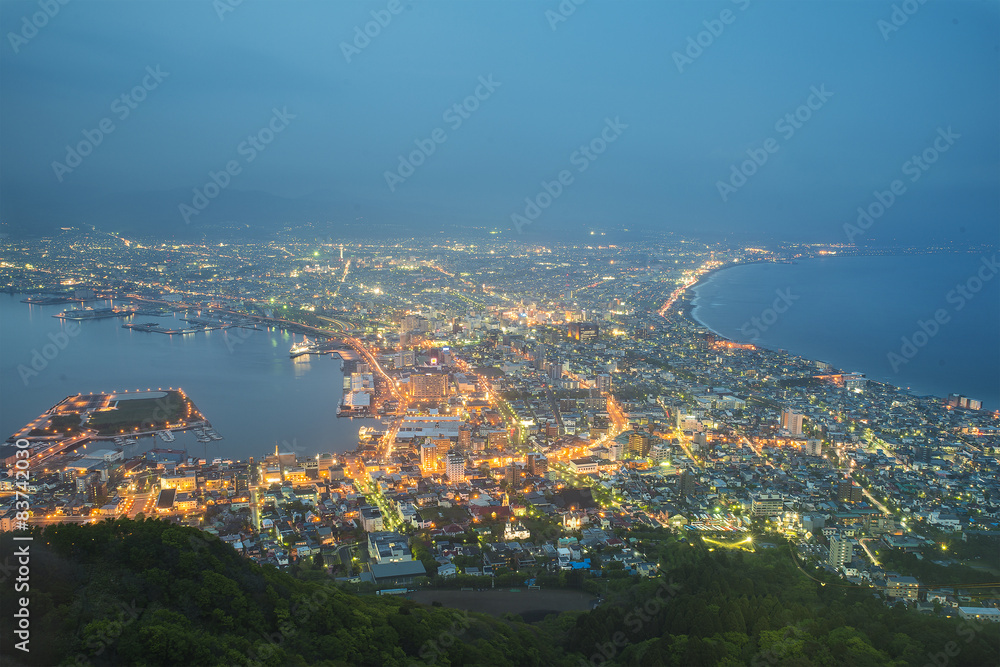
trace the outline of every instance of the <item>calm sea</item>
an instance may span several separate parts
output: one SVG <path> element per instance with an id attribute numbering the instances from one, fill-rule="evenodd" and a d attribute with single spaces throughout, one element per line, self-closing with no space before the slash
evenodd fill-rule
<path id="1" fill-rule="evenodd" d="M 1000 409 L 1000 277 L 984 266 L 983 260 L 997 257 L 991 253 L 822 258 L 787 264 L 760 263 L 737 266 L 714 274 L 696 288 L 694 318 L 723 336 L 786 351 L 810 359 L 826 361 L 843 370 L 861 372 L 872 378 L 908 388 L 917 395 L 959 393 L 983 401 L 984 408 Z M 941 308 L 945 324 L 927 324 Z M 956 288 L 966 285 L 966 296 Z M 904 347 L 904 336 L 913 346 Z"/>
<path id="2" fill-rule="evenodd" d="M 20 303 L 21 296 L 0 295 L 0 439 L 6 438 L 63 398 L 76 393 L 181 387 L 224 439 L 204 446 L 189 434 L 179 434 L 172 445 L 148 437 L 133 448 L 139 452 L 154 446 L 187 449 L 191 456 L 245 458 L 273 452 L 275 444 L 302 455 L 353 450 L 360 426 L 378 424 L 374 420 L 338 419 L 335 412 L 343 392 L 339 358 L 327 356 L 288 358 L 293 335 L 282 331 L 218 330 L 180 336 L 135 332 L 122 328 L 123 322 L 157 322 L 164 328 L 184 328 L 183 313 L 168 317 L 136 316 L 125 321 L 117 318 L 80 322 L 78 334 L 53 356 L 55 342 L 66 325 L 51 316 L 76 305 L 39 306 Z M 53 357 L 39 373 L 22 379 L 19 365 L 30 369 L 35 352 Z M 111 305 L 108 301 L 87 303 L 96 308 Z"/>

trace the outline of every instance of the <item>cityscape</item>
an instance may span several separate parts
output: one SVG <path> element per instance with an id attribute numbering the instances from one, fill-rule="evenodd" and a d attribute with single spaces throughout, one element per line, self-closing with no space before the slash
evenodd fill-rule
<path id="1" fill-rule="evenodd" d="M 338 359 L 344 383 L 325 399 L 340 418 L 365 420 L 355 440 L 330 453 L 284 442 L 237 460 L 210 455 L 221 436 L 181 387 L 66 396 L 6 439 L 1 530 L 155 517 L 214 535 L 247 561 L 280 569 L 314 567 L 345 587 L 402 596 L 451 580 L 469 590 L 501 585 L 564 586 L 568 576 L 657 578 L 665 574 L 653 551 L 628 536 L 654 530 L 704 548 L 756 553 L 787 548 L 800 575 L 822 583 L 838 581 L 927 614 L 942 609 L 975 621 L 998 619 L 997 584 L 972 554 L 994 549 L 1000 517 L 1000 414 L 966 395 L 922 396 L 826 363 L 719 336 L 692 317 L 693 288 L 712 273 L 745 263 L 780 263 L 853 252 L 848 247 L 720 248 L 681 239 L 639 245 L 407 240 L 367 244 L 295 240 L 207 245 L 145 242 L 112 234 L 69 230 L 52 238 L 5 243 L 0 278 L 22 308 L 40 308 L 63 322 L 64 347 L 95 319 L 112 318 L 135 335 L 206 336 L 214 329 L 228 330 L 237 342 L 275 327 L 294 334 L 286 364 L 315 355 Z M 206 453 L 172 447 L 177 435 L 194 434 Z M 23 381 L 48 371 L 26 358 L 16 366 Z M 186 329 L 160 327 L 165 315 L 185 315 Z"/>
<path id="2" fill-rule="evenodd" d="M 0 591 L 0 666 L 29 667 L 1000 667 L 1000 24 L 997 0 L 701 0 L 697 2 L 580 0 L 297 0 L 293 2 L 4 0 L 0 5 Z"/>

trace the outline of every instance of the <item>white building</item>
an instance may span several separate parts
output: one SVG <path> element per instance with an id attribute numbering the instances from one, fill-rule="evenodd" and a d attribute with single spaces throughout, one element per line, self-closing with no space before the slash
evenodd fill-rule
<path id="1" fill-rule="evenodd" d="M 456 452 L 448 453 L 446 473 L 449 481 L 455 483 L 465 481 L 465 457 L 461 454 Z"/>
<path id="2" fill-rule="evenodd" d="M 652 446 L 649 453 L 649 457 L 652 462 L 658 464 L 669 460 L 669 446 L 662 444 L 657 444 Z"/>
<path id="3" fill-rule="evenodd" d="M 828 563 L 835 568 L 845 564 L 850 563 L 853 557 L 853 545 L 849 538 L 838 531 L 829 537 L 830 542 Z"/>
<path id="4" fill-rule="evenodd" d="M 411 561 L 412 557 L 407 540 L 404 536 L 394 532 L 377 531 L 368 534 L 368 550 L 370 557 L 378 563 L 390 563 Z"/>

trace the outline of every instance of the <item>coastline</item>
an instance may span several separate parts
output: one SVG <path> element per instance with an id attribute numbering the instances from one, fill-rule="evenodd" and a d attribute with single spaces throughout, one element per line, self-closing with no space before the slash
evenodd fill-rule
<path id="1" fill-rule="evenodd" d="M 725 308 L 712 310 L 707 300 L 700 303 L 698 291 L 724 270 L 757 263 L 785 264 L 791 262 L 768 260 L 760 260 L 753 262 L 730 263 L 706 273 L 679 298 L 675 310 L 694 327 L 714 334 L 719 340 L 738 343 L 752 343 L 756 348 L 812 362 L 829 363 L 840 372 L 862 372 L 870 381 L 896 388 L 915 397 L 931 396 L 943 400 L 950 394 L 955 393 L 972 396 L 984 402 L 984 410 L 995 411 L 998 398 L 991 385 L 982 379 L 987 376 L 977 370 L 971 375 L 966 373 L 951 380 L 916 366 L 918 372 L 907 376 L 894 376 L 885 368 L 879 368 L 877 361 L 863 356 L 855 360 L 838 347 L 806 346 L 807 352 L 801 352 L 802 338 L 794 333 L 779 340 L 788 345 L 768 344 L 741 339 L 738 334 L 724 333 L 708 324 L 707 312 L 725 312 Z M 929 253 L 940 257 L 973 256 L 979 253 L 965 251 Z M 856 258 L 852 254 L 834 257 L 800 257 L 803 265 L 806 259 L 823 259 Z M 716 326 L 728 331 L 734 327 L 727 325 L 724 315 L 721 320 L 716 316 Z M 746 284 L 756 284 L 758 280 L 744 276 Z M 704 306 L 706 311 L 697 314 L 699 306 Z M 907 252 L 889 257 L 907 257 Z M 799 348 L 788 341 L 799 340 Z M 934 308 L 930 302 L 926 308 Z M 741 296 L 748 298 L 745 291 Z"/>
<path id="2" fill-rule="evenodd" d="M 687 288 L 680 304 L 681 316 L 691 321 L 700 327 L 707 329 L 719 337 L 727 341 L 737 342 L 716 331 L 700 320 L 694 315 L 694 311 L 698 306 L 692 302 L 697 298 L 695 290 L 710 280 L 714 275 L 733 268 L 765 263 L 782 263 L 777 261 L 766 259 L 760 259 L 744 262 L 732 262 L 708 271 L 700 277 L 698 281 Z"/>

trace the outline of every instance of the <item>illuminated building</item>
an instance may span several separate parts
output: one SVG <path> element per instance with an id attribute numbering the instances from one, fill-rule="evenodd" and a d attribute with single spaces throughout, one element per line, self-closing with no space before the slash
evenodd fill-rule
<path id="1" fill-rule="evenodd" d="M 784 510 L 783 497 L 779 494 L 769 494 L 765 493 L 752 496 L 751 512 L 753 516 L 769 516 L 780 515 Z"/>
<path id="2" fill-rule="evenodd" d="M 784 429 L 794 436 L 801 435 L 802 433 L 803 415 L 790 410 L 783 410 L 781 418 L 781 428 Z"/>
<path id="3" fill-rule="evenodd" d="M 527 467 L 530 474 L 543 477 L 547 474 L 548 468 L 548 461 L 544 454 L 538 453 L 529 453 L 527 456 Z"/>
<path id="4" fill-rule="evenodd" d="M 568 337 L 581 342 L 590 342 L 598 340 L 599 328 L 597 324 L 581 322 L 572 322 L 568 328 Z"/>
<path id="5" fill-rule="evenodd" d="M 427 401 L 441 399 L 447 397 L 448 383 L 448 375 L 439 373 L 423 373 L 411 375 L 409 384 L 412 398 L 416 401 Z"/>
<path id="6" fill-rule="evenodd" d="M 850 563 L 853 557 L 853 548 L 850 539 L 838 532 L 830 536 L 829 541 L 829 554 L 828 563 L 835 568 L 846 563 Z"/>
<path id="7" fill-rule="evenodd" d="M 650 448 L 650 442 L 648 434 L 637 431 L 633 431 L 629 437 L 629 452 L 635 457 L 640 458 L 644 458 L 648 456 Z"/>
<path id="8" fill-rule="evenodd" d="M 446 473 L 449 481 L 454 483 L 463 482 L 465 479 L 465 458 L 460 452 L 449 452 L 447 459 L 447 466 Z"/>

